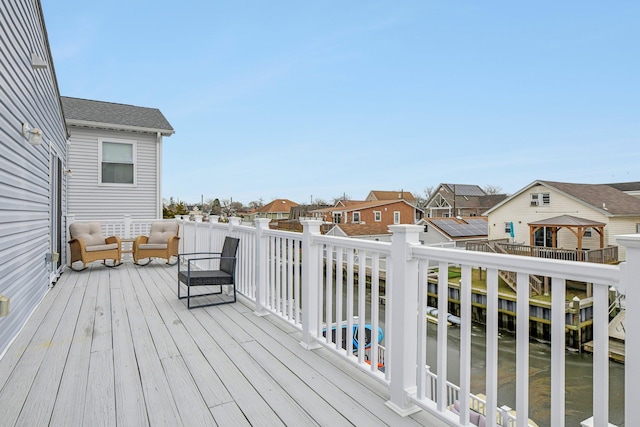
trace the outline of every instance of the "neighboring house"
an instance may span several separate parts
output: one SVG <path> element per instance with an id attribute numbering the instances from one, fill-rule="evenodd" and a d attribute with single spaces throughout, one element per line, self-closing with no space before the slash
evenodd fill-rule
<path id="1" fill-rule="evenodd" d="M 343 237 L 356 238 L 379 241 L 391 242 L 391 234 L 388 229 L 388 225 L 380 223 L 372 223 L 370 224 L 331 224 L 328 230 L 325 234 L 327 235 Z"/>
<path id="2" fill-rule="evenodd" d="M 424 209 L 426 216 L 431 218 L 446 217 L 453 217 L 480 216 L 484 212 L 502 201 L 508 196 L 504 194 L 492 195 L 487 194 L 482 188 L 477 185 L 457 184 L 440 184 L 436 190 L 427 201 Z"/>
<path id="3" fill-rule="evenodd" d="M 489 222 L 489 240 L 508 238 L 524 245 L 552 247 L 554 238 L 556 248 L 576 249 L 579 245 L 584 249 L 599 249 L 601 245 L 600 232 L 601 229 L 603 246 L 617 246 L 615 236 L 626 234 L 640 233 L 640 199 L 606 184 L 581 184 L 544 181 L 538 180 L 528 185 L 486 212 Z M 620 246 L 619 260 L 625 260 L 624 248 Z M 579 243 L 576 230 L 580 230 L 581 237 Z M 566 225 L 558 229 L 557 224 Z"/>
<path id="4" fill-rule="evenodd" d="M 445 218 L 424 218 L 417 222 L 417 225 L 421 225 L 425 228 L 420 233 L 420 240 L 422 244 L 436 246 L 451 246 L 464 248 L 467 242 L 487 240 L 488 234 L 488 222 L 486 217 L 469 217 L 461 218 L 447 217 Z"/>
<path id="5" fill-rule="evenodd" d="M 66 245 L 66 226 L 63 214 L 66 209 L 66 178 L 67 134 L 52 57 L 47 36 L 40 0 L 15 0 L 3 3 L 0 19 L 0 127 L 2 134 L 0 146 L 0 294 L 9 300 L 9 314 L 0 318 L 0 356 L 21 328 L 54 281 L 58 278 L 65 264 L 63 249 Z"/>
<path id="6" fill-rule="evenodd" d="M 162 168 L 162 139 L 173 134 L 174 130 L 158 109 L 68 97 L 61 97 L 67 126 L 70 133 L 70 144 L 68 152 L 68 167 L 71 172 L 68 185 L 68 214 L 75 215 L 75 220 L 119 219 L 128 214 L 134 219 L 147 219 L 162 218 L 161 178 Z"/>
<path id="7" fill-rule="evenodd" d="M 340 224 L 357 224 L 361 225 L 378 224 L 382 227 L 394 224 L 414 224 L 420 216 L 421 211 L 406 200 L 403 199 L 399 200 L 365 201 L 338 201 L 334 207 L 317 209 L 310 212 L 314 217 L 329 223 Z"/>
<path id="8" fill-rule="evenodd" d="M 299 206 L 297 203 L 287 199 L 276 199 L 271 202 L 253 211 L 249 215 L 249 221 L 253 221 L 256 218 L 268 218 L 273 220 L 288 219 L 292 208 Z"/>
<path id="9" fill-rule="evenodd" d="M 416 200 L 412 193 L 407 191 L 399 190 L 401 191 L 384 191 L 372 190 L 369 194 L 365 200 L 368 201 L 393 200 L 405 200 L 415 205 Z"/>

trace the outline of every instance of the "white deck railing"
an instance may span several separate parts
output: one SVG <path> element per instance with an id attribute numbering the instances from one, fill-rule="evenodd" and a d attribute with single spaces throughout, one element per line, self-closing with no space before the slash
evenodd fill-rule
<path id="1" fill-rule="evenodd" d="M 551 425 L 565 425 L 565 282 L 569 280 L 593 283 L 593 331 L 594 343 L 593 366 L 593 425 L 607 425 L 609 410 L 608 326 L 609 288 L 613 286 L 626 297 L 625 425 L 631 425 L 640 418 L 640 406 L 632 401 L 640 392 L 640 283 L 640 235 L 619 236 L 618 243 L 627 248 L 627 261 L 613 266 L 421 246 L 418 240 L 420 226 L 404 225 L 390 226 L 393 236 L 391 243 L 377 242 L 320 235 L 320 221 L 303 220 L 304 233 L 270 230 L 266 219 L 257 219 L 255 226 L 239 225 L 239 220 L 233 218 L 229 224 L 181 221 L 181 252 L 220 250 L 225 235 L 240 237 L 237 286 L 240 293 L 255 302 L 257 315 L 271 314 L 280 316 L 301 330 L 305 348 L 329 347 L 389 387 L 390 395 L 389 407 L 404 415 L 424 409 L 452 425 L 467 425 L 472 407 L 482 405 L 488 425 L 495 425 L 497 419 L 511 426 L 528 426 L 529 378 L 529 274 L 551 277 L 552 288 L 551 343 Z M 426 319 L 427 275 L 438 275 L 438 312 L 448 312 L 448 267 L 452 264 L 461 266 L 460 385 L 447 380 L 447 321 L 437 324 L 437 371 L 433 374 L 426 365 L 427 336 Z M 516 324 L 516 420 L 498 400 L 498 270 L 515 272 L 517 276 L 517 318 L 528 320 Z M 485 398 L 481 399 L 471 393 L 471 271 L 480 266 L 487 271 L 486 368 Z M 372 338 L 370 347 L 361 352 L 354 348 L 352 331 L 357 331 L 357 347 L 365 348 L 365 323 L 375 332 L 382 321 L 384 325 L 384 347 Z M 380 316 L 379 293 L 381 277 L 386 287 L 385 316 Z M 336 330 L 335 338 L 325 330 L 335 324 L 347 326 Z M 460 415 L 449 411 L 455 400 L 459 401 Z M 343 349 L 343 334 L 347 335 Z"/>

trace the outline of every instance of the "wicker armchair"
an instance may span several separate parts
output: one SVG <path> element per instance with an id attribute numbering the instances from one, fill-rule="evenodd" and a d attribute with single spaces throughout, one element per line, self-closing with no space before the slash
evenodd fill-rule
<path id="1" fill-rule="evenodd" d="M 138 236 L 133 243 L 132 251 L 135 264 L 142 266 L 149 264 L 155 258 L 159 258 L 166 259 L 168 265 L 174 265 L 177 261 L 179 237 L 179 224 L 176 222 L 162 222 L 158 221 L 151 224 L 149 236 Z M 175 256 L 177 260 L 171 264 L 171 258 Z M 139 263 L 144 259 L 148 259 L 147 263 Z"/>
<path id="2" fill-rule="evenodd" d="M 102 260 L 104 265 L 108 267 L 115 267 L 121 264 L 121 241 L 118 236 L 104 237 L 100 222 L 89 222 L 85 223 L 79 222 L 70 224 L 69 229 L 71 240 L 68 242 L 70 247 L 70 256 L 69 267 L 75 271 L 81 271 L 87 268 L 87 264 L 95 261 Z M 73 267 L 74 263 L 80 260 L 83 264 L 83 268 L 77 269 Z M 112 260 L 111 266 L 105 262 L 109 259 Z"/>

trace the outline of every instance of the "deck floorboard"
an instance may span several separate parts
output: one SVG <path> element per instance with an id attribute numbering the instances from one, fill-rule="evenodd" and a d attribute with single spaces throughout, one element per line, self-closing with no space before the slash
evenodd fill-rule
<path id="1" fill-rule="evenodd" d="M 445 424 L 423 412 L 403 419 L 384 405 L 389 395 L 385 386 L 327 349 L 309 351 L 300 346 L 301 334 L 296 328 L 274 316 L 256 317 L 252 303 L 241 297 L 237 303 L 189 310 L 184 301 L 177 298 L 177 267 L 155 261 L 144 268 L 128 262 L 112 270 L 94 262 L 83 272 L 66 271 L 44 298 L 0 362 L 0 426 L 36 425 L 173 426 L 272 426 L 276 425 L 437 426 Z"/>

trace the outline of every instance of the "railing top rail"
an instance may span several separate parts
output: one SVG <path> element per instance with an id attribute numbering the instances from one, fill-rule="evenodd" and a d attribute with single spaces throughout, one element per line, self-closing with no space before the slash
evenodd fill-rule
<path id="1" fill-rule="evenodd" d="M 546 259 L 531 257 L 524 257 L 516 255 L 481 252 L 465 251 L 454 249 L 429 247 L 420 245 L 411 245 L 412 256 L 422 259 L 428 259 L 434 261 L 442 261 L 504 270 L 506 265 L 512 271 L 581 281 L 611 285 L 620 283 L 621 277 L 620 266 L 588 263 L 572 263 L 564 260 Z"/>
<path id="2" fill-rule="evenodd" d="M 318 243 L 367 251 L 376 252 L 386 255 L 391 255 L 391 244 L 388 242 L 383 242 L 360 239 L 356 239 L 337 236 L 317 235 L 313 236 L 313 243 Z"/>
<path id="3" fill-rule="evenodd" d="M 301 234 L 303 233 L 298 232 L 283 230 L 265 229 L 264 232 L 265 235 L 270 236 L 285 238 L 296 240 L 302 240 L 303 235 Z"/>

